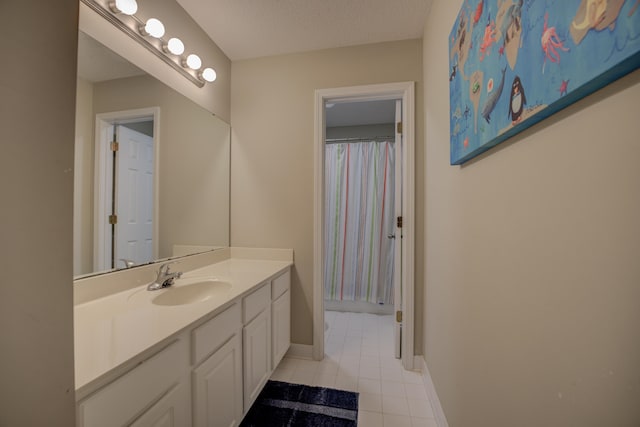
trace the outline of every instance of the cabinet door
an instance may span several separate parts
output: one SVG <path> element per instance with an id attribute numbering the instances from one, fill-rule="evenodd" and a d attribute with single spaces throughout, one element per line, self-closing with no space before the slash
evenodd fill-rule
<path id="1" fill-rule="evenodd" d="M 188 398 L 189 389 L 183 384 L 178 384 L 143 414 L 131 424 L 131 427 L 180 427 L 189 425 L 190 419 Z"/>
<path id="2" fill-rule="evenodd" d="M 271 311 L 269 306 L 263 312 L 245 326 L 243 330 L 244 366 L 244 411 L 247 412 L 267 381 L 271 373 Z"/>
<path id="3" fill-rule="evenodd" d="M 288 290 L 272 303 L 272 369 L 275 369 L 287 351 L 290 345 L 290 291 Z"/>
<path id="4" fill-rule="evenodd" d="M 194 427 L 231 427 L 239 425 L 243 414 L 242 387 L 242 351 L 240 334 L 239 330 L 231 339 L 193 371 L 194 405 Z"/>

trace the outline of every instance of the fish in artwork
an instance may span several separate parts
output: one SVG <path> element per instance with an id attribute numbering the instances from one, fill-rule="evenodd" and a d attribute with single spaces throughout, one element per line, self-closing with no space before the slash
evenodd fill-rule
<path id="1" fill-rule="evenodd" d="M 457 65 L 453 65 L 451 74 L 450 74 L 449 79 L 450 83 L 456 77 L 457 73 Z"/>
<path id="2" fill-rule="evenodd" d="M 522 12 L 523 0 L 519 0 L 517 4 L 513 4 L 509 6 L 502 21 L 501 29 L 501 33 L 503 36 L 504 45 L 510 42 L 513 32 L 520 31 L 521 27 Z M 512 32 L 508 30 L 512 28 Z"/>
<path id="3" fill-rule="evenodd" d="M 515 125 L 520 122 L 522 118 L 521 116 L 524 109 L 524 105 L 527 103 L 524 88 L 521 81 L 520 77 L 516 75 L 513 80 L 510 97 L 509 108 L 509 115 L 512 121 L 512 125 Z"/>
<path id="4" fill-rule="evenodd" d="M 500 83 L 496 89 L 490 94 L 482 110 L 481 114 L 488 123 L 490 123 L 490 116 L 496 105 L 502 93 L 504 85 L 505 79 L 506 65 L 502 71 L 502 75 Z"/>
<path id="5" fill-rule="evenodd" d="M 520 50 L 523 30 L 523 14 L 525 9 L 523 0 L 500 0 L 498 3 L 498 8 L 496 16 L 497 39 L 501 41 L 499 51 L 500 57 L 505 56 L 511 69 L 514 70 L 516 66 L 518 55 Z"/>
<path id="6" fill-rule="evenodd" d="M 564 42 L 560 40 L 555 27 L 548 27 L 548 13 L 546 11 L 544 21 L 543 32 L 541 40 L 542 49 L 544 53 L 544 57 L 542 69 L 542 73 L 544 73 L 546 61 L 548 58 L 551 62 L 560 63 L 560 56 L 557 49 L 567 52 L 570 49 L 564 46 Z"/>

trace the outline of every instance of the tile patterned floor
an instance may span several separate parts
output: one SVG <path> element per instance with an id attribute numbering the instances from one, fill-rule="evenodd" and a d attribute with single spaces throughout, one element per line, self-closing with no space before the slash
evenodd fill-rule
<path id="1" fill-rule="evenodd" d="M 285 357 L 274 372 L 271 379 L 360 392 L 358 427 L 437 427 L 420 372 L 404 371 L 399 360 L 394 358 L 393 343 L 393 319 L 391 315 L 378 315 L 362 313 L 347 313 L 327 311 L 324 318 L 329 327 L 325 332 L 325 358 L 322 362 Z"/>

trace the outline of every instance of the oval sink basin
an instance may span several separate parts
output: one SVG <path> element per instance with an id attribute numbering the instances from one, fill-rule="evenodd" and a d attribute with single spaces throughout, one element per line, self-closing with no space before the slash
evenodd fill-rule
<path id="1" fill-rule="evenodd" d="M 197 279 L 197 281 L 190 281 L 186 283 L 179 281 L 174 285 L 170 287 L 152 300 L 153 304 L 165 306 L 173 306 L 189 304 L 205 301 L 216 295 L 221 294 L 231 289 L 231 284 L 227 282 L 211 279 Z"/>

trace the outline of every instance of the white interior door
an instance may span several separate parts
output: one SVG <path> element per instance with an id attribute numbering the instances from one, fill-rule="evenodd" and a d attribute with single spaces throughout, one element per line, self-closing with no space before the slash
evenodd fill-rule
<path id="1" fill-rule="evenodd" d="M 115 254 L 114 259 L 116 263 L 121 259 L 127 259 L 132 261 L 137 265 L 153 261 L 153 196 L 154 146 L 152 137 L 120 125 L 115 128 L 119 148 L 117 153 L 115 210 L 118 219 L 115 228 Z"/>
<path id="2" fill-rule="evenodd" d="M 403 140 L 401 131 L 402 115 L 402 100 L 396 100 L 396 108 L 395 150 L 395 199 L 394 201 L 396 222 L 394 220 L 395 232 L 391 234 L 395 236 L 394 241 L 394 275 L 393 279 L 394 291 L 394 309 L 395 317 L 394 338 L 395 358 L 401 358 L 402 338 L 402 315 L 403 311 L 402 302 L 403 291 L 402 268 L 402 227 L 398 227 L 398 218 L 402 218 L 403 172 Z"/>

